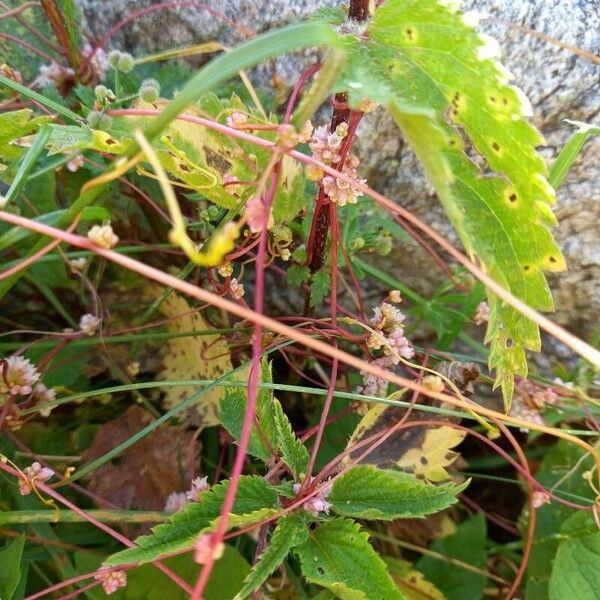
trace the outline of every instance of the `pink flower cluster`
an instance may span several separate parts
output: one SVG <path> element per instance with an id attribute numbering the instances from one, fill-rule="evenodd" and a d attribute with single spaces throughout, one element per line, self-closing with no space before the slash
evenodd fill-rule
<path id="1" fill-rule="evenodd" d="M 121 570 L 117 570 L 99 569 L 94 576 L 95 579 L 100 582 L 105 593 L 108 595 L 115 593 L 118 589 L 127 586 L 127 576 L 125 572 Z"/>
<path id="2" fill-rule="evenodd" d="M 34 462 L 23 470 L 23 475 L 20 477 L 18 482 L 19 486 L 19 491 L 22 496 L 28 495 L 33 489 L 37 481 L 45 482 L 51 478 L 55 474 L 53 470 L 47 467 L 43 467 L 38 461 Z"/>
<path id="3" fill-rule="evenodd" d="M 14 396 L 22 396 L 30 394 L 33 390 L 34 385 L 38 382 L 40 375 L 35 365 L 32 364 L 30 360 L 20 356 L 11 356 L 4 360 L 2 367 L 2 376 L 0 379 L 0 392 L 8 393 Z"/>
<path id="4" fill-rule="evenodd" d="M 190 502 L 197 502 L 201 501 L 201 494 L 210 489 L 210 485 L 207 480 L 207 476 L 201 478 L 197 477 L 192 481 L 190 489 L 186 492 L 172 492 L 167 499 L 165 506 L 165 512 L 174 513 L 181 510 Z"/>
<path id="5" fill-rule="evenodd" d="M 552 388 L 540 386 L 528 380 L 524 379 L 517 383 L 510 413 L 513 416 L 538 425 L 544 425 L 545 421 L 541 413 L 544 408 L 549 405 L 556 405 L 560 403 L 560 398 Z"/>
<path id="6" fill-rule="evenodd" d="M 374 360 L 372 364 L 385 369 L 399 364 L 402 359 L 411 359 L 414 355 L 414 348 L 404 333 L 404 326 L 405 316 L 402 311 L 388 302 L 383 302 L 373 310 L 374 315 L 370 321 L 373 331 L 367 343 L 368 347 L 372 350 L 382 350 L 384 355 Z M 361 370 L 363 384 L 357 389 L 358 393 L 375 397 L 386 397 L 388 388 L 388 381 Z M 391 298 L 401 300 L 399 294 L 394 294 Z"/>
<path id="7" fill-rule="evenodd" d="M 318 127 L 315 131 L 309 144 L 314 158 L 328 165 L 336 165 L 341 159 L 341 150 L 343 142 L 348 133 L 348 127 L 347 123 L 341 123 L 333 133 L 325 126 Z M 329 175 L 325 176 L 320 172 L 323 189 L 331 201 L 342 206 L 356 203 L 361 193 L 353 185 Z M 358 177 L 357 168 L 359 164 L 359 160 L 356 156 L 351 154 L 347 158 L 342 168 L 343 174 L 362 183 L 367 181 Z"/>
<path id="8" fill-rule="evenodd" d="M 329 512 L 331 505 L 326 499 L 331 490 L 332 484 L 324 485 L 319 493 L 312 496 L 305 501 L 302 506 L 304 510 L 316 516 L 320 513 L 330 514 Z M 302 486 L 299 482 L 293 485 L 293 489 L 294 493 L 298 494 Z"/>

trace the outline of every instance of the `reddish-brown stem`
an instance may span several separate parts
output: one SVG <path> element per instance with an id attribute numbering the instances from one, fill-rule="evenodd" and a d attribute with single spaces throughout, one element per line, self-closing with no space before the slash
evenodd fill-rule
<path id="1" fill-rule="evenodd" d="M 224 498 L 217 528 L 210 541 L 213 551 L 209 553 L 208 558 L 201 571 L 191 596 L 191 600 L 201 600 L 203 592 L 209 580 L 216 559 L 215 551 L 222 542 L 227 529 L 229 518 L 233 508 L 241 475 L 243 470 L 254 419 L 261 367 L 260 363 L 262 352 L 262 324 L 256 322 L 254 328 L 254 337 L 252 347 L 252 362 L 248 384 L 246 408 L 239 441 L 227 491 Z M 256 314 L 263 314 L 264 294 L 264 278 L 268 232 L 268 221 L 279 178 L 281 161 L 274 165 L 270 188 L 263 198 L 264 216 L 256 264 L 254 310 Z"/>
<path id="2" fill-rule="evenodd" d="M 77 73 L 80 57 L 78 48 L 73 45 L 66 26 L 64 17 L 61 12 L 55 0 L 40 0 L 43 9 L 55 35 L 62 49 L 64 55 L 70 66 Z"/>

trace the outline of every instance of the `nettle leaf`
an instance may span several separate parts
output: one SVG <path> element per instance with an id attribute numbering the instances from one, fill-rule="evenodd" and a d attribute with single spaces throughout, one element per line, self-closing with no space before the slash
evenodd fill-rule
<path id="1" fill-rule="evenodd" d="M 280 454 L 284 462 L 296 476 L 306 473 L 309 457 L 307 449 L 297 437 L 293 431 L 289 420 L 285 414 L 279 401 L 275 398 L 271 389 L 261 387 L 258 394 L 256 408 L 256 422 L 250 434 L 248 453 L 268 464 L 275 458 L 275 454 Z M 221 423 L 234 438 L 239 441 L 246 408 L 247 393 L 245 389 L 237 387 L 227 389 L 220 407 L 219 416 Z M 261 366 L 261 377 L 263 383 L 272 384 L 271 366 L 267 360 L 263 360 Z"/>
<path id="2" fill-rule="evenodd" d="M 107 559 L 104 564 L 111 565 L 133 562 L 145 563 L 153 560 L 159 556 L 190 548 L 201 533 L 213 530 L 218 522 L 222 505 L 229 485 L 229 479 L 216 485 L 202 494 L 198 502 L 191 502 L 182 510 L 172 516 L 169 522 L 152 528 L 152 534 L 139 537 L 136 542 L 139 546 L 118 552 Z M 272 514 L 277 505 L 278 493 L 262 477 L 241 475 L 229 527 L 246 525 L 257 522 Z"/>
<path id="3" fill-rule="evenodd" d="M 367 533 L 361 530 L 360 525 L 349 519 L 334 518 L 326 522 L 310 532 L 308 540 L 294 550 L 300 559 L 302 575 L 310 582 L 326 588 L 344 600 L 404 600 L 404 596 L 393 582 L 385 564 L 369 543 Z"/>
<path id="4" fill-rule="evenodd" d="M 581 511 L 570 516 L 563 524 L 560 530 L 561 538 L 553 564 L 549 584 L 549 600 L 561 600 L 568 598 L 575 600 L 584 600 L 600 597 L 600 533 L 594 519 L 590 513 Z"/>
<path id="5" fill-rule="evenodd" d="M 283 517 L 279 520 L 265 549 L 247 577 L 241 590 L 236 596 L 236 600 L 248 597 L 254 590 L 258 589 L 279 566 L 293 548 L 305 542 L 308 537 L 308 530 L 305 522 L 300 516 L 292 514 Z"/>
<path id="6" fill-rule="evenodd" d="M 310 306 L 314 307 L 322 303 L 325 297 L 327 297 L 331 289 L 331 274 L 325 270 L 319 270 L 312 276 L 311 281 Z"/>
<path id="7" fill-rule="evenodd" d="M 562 271 L 565 267 L 564 259 L 548 228 L 557 222 L 550 208 L 555 201 L 554 191 L 546 179 L 546 166 L 534 147 L 544 142 L 542 137 L 523 117 L 531 114 L 530 104 L 518 88 L 508 85 L 510 78 L 504 68 L 492 58 L 494 47 L 475 32 L 448 3 L 437 0 L 389 0 L 377 9 L 367 31 L 367 42 L 347 35 L 348 66 L 339 86 L 349 88 L 354 103 L 364 95 L 386 104 L 424 168 L 468 252 L 479 259 L 490 276 L 527 304 L 539 310 L 553 310 L 553 302 L 543 271 Z M 525 376 L 527 372 L 525 349 L 540 350 L 538 326 L 489 292 L 490 313 L 487 339 L 491 344 L 490 367 L 496 369 L 496 385 L 501 386 L 506 406 L 510 406 L 515 374 Z M 359 83 L 366 74 L 369 85 Z"/>
<path id="8" fill-rule="evenodd" d="M 7 112 L 0 114 L 0 158 L 4 161 L 9 161 L 17 158 L 24 152 L 24 148 L 15 143 L 19 139 L 36 132 L 40 126 L 52 120 L 52 117 L 48 116 L 34 117 L 33 111 L 26 109 Z"/>
<path id="9" fill-rule="evenodd" d="M 562 538 L 556 535 L 563 524 L 570 522 L 570 518 L 574 513 L 573 509 L 558 502 L 550 502 L 536 509 L 536 524 L 533 545 L 527 567 L 527 580 L 525 588 L 525 600 L 533 600 L 549 597 L 549 584 L 556 555 Z M 546 451 L 539 469 L 536 473 L 536 480 L 547 489 L 553 489 L 556 493 L 568 498 L 577 498 L 581 502 L 585 497 L 592 506 L 596 495 L 583 476 L 584 472 L 590 468 L 591 458 L 584 460 L 585 451 L 579 447 L 561 440 Z M 525 508 L 521 517 L 521 528 L 524 532 L 529 515 Z"/>
<path id="10" fill-rule="evenodd" d="M 434 482 L 442 481 L 449 478 L 446 468 L 456 460 L 459 454 L 452 450 L 464 440 L 466 432 L 447 426 L 436 426 L 418 425 L 402 429 L 392 435 L 364 458 L 363 462 L 383 467 L 394 467 Z M 348 449 L 363 440 L 379 433 L 383 434 L 405 415 L 406 409 L 398 406 L 378 404 L 370 408 L 357 425 L 347 444 Z M 418 421 L 435 420 L 451 421 L 446 417 L 427 412 L 411 418 Z M 347 463 L 363 453 L 364 449 L 360 449 L 354 453 L 350 453 L 343 461 Z"/>
<path id="11" fill-rule="evenodd" d="M 457 495 L 467 487 L 468 482 L 462 485 L 455 485 L 451 483 L 433 485 L 418 479 L 413 475 L 399 471 L 379 469 L 372 465 L 360 465 L 353 468 L 335 480 L 327 499 L 336 513 L 353 518 L 389 520 L 401 518 L 419 518 L 442 510 L 455 503 Z"/>
<path id="12" fill-rule="evenodd" d="M 296 264 L 292 264 L 287 270 L 287 278 L 288 284 L 292 287 L 298 287 L 310 279 L 310 270 L 308 266 Z"/>

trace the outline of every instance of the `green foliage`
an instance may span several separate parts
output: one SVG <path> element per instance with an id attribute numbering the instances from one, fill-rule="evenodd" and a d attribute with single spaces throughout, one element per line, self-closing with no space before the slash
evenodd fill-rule
<path id="1" fill-rule="evenodd" d="M 182 589 L 153 565 L 147 564 L 128 571 L 128 582 L 126 587 L 118 590 L 110 596 L 112 600 L 188 600 L 189 594 Z M 209 600 L 232 600 L 240 589 L 244 579 L 250 570 L 250 565 L 238 550 L 230 545 L 226 545 L 223 556 L 216 562 L 204 595 Z M 194 562 L 191 553 L 168 558 L 160 561 L 186 581 L 193 582 L 197 579 L 201 566 Z M 75 556 L 77 569 L 82 573 L 93 571 L 100 566 L 100 560 L 89 554 L 77 553 Z M 93 591 L 93 600 L 103 600 L 106 596 L 103 591 Z"/>
<path id="2" fill-rule="evenodd" d="M 13 596 L 19 585 L 22 574 L 22 556 L 25 544 L 25 536 L 20 536 L 9 542 L 0 553 L 0 597 L 3 600 L 12 600 Z"/>
<path id="3" fill-rule="evenodd" d="M 307 449 L 295 435 L 279 401 L 275 398 L 271 389 L 261 388 L 257 396 L 256 418 L 257 424 L 252 428 L 249 444 L 248 453 L 269 464 L 275 457 L 274 452 L 281 455 L 283 461 L 297 477 L 306 472 L 309 458 Z M 228 388 L 220 406 L 219 417 L 223 425 L 235 439 L 239 441 L 243 421 L 246 408 L 246 391 L 241 388 Z M 271 366 L 265 359 L 262 364 L 262 382 L 272 384 Z"/>
<path id="4" fill-rule="evenodd" d="M 576 121 L 571 121 L 567 120 L 567 122 L 578 127 L 578 130 L 571 136 L 554 161 L 550 170 L 549 177 L 549 182 L 553 187 L 558 188 L 566 176 L 569 170 L 580 153 L 589 137 L 596 135 L 600 135 L 600 127 Z"/>
<path id="5" fill-rule="evenodd" d="M 384 563 L 371 546 L 368 540 L 368 534 L 362 531 L 359 525 L 348 519 L 337 518 L 326 522 L 310 532 L 308 540 L 294 550 L 300 560 L 303 575 L 308 581 L 326 588 L 343 600 L 403 600 L 404 597 L 392 580 Z"/>
<path id="6" fill-rule="evenodd" d="M 521 91 L 508 84 L 509 79 L 501 66 L 492 59 L 491 45 L 466 24 L 448 4 L 432 0 L 390 0 L 377 10 L 368 28 L 368 42 L 347 36 L 348 67 L 339 86 L 352 90 L 351 98 L 357 103 L 365 94 L 387 106 L 419 159 L 468 251 L 480 259 L 488 273 L 514 295 L 540 310 L 553 310 L 553 301 L 542 271 L 565 269 L 564 260 L 548 229 L 556 221 L 549 207 L 555 200 L 554 192 L 547 180 L 544 162 L 534 148 L 543 142 L 536 130 L 523 119 L 531 110 Z M 511 406 L 514 374 L 527 375 L 526 349 L 540 350 L 540 338 L 536 325 L 490 293 L 490 317 L 487 338 L 491 345 L 490 366 L 496 370 L 496 385 L 501 385 L 506 406 Z"/>
<path id="7" fill-rule="evenodd" d="M 313 274 L 311 281 L 310 307 L 314 307 L 321 304 L 328 295 L 331 289 L 331 276 L 329 272 L 325 270 L 320 270 Z"/>
<path id="8" fill-rule="evenodd" d="M 242 599 L 248 597 L 254 590 L 258 589 L 279 566 L 293 548 L 305 542 L 308 537 L 308 531 L 304 520 L 297 515 L 291 514 L 283 517 L 279 520 L 266 547 L 252 568 L 236 598 Z"/>
<path id="9" fill-rule="evenodd" d="M 536 525 L 533 544 L 527 567 L 525 593 L 526 600 L 535 600 L 549 596 L 549 583 L 553 563 L 556 557 L 560 542 L 556 535 L 575 513 L 571 508 L 556 502 L 551 502 L 542 506 L 536 510 Z M 591 459 L 584 460 L 584 451 L 573 445 L 561 441 L 545 452 L 544 459 L 536 475 L 537 482 L 570 500 L 583 504 L 587 498 L 591 504 L 594 498 L 593 491 L 581 475 L 592 465 Z M 529 516 L 524 514 L 524 523 Z M 555 487 L 559 481 L 560 485 Z"/>
<path id="10" fill-rule="evenodd" d="M 289 267 L 287 271 L 287 278 L 288 284 L 292 287 L 299 287 L 310 279 L 310 270 L 308 266 L 294 264 Z"/>
<path id="11" fill-rule="evenodd" d="M 574 600 L 584 600 L 600 597 L 600 532 L 591 514 L 578 511 L 563 523 L 560 531 L 561 537 L 553 564 L 549 584 L 549 600 L 563 600 L 567 598 Z"/>
<path id="12" fill-rule="evenodd" d="M 465 489 L 469 482 L 459 486 L 450 483 L 434 485 L 418 479 L 413 475 L 395 470 L 381 469 L 371 465 L 360 465 L 353 468 L 335 480 L 331 491 L 327 498 L 335 512 L 341 515 L 356 518 L 390 520 L 402 518 L 417 518 L 440 511 L 456 502 L 456 495 Z"/>
<path id="13" fill-rule="evenodd" d="M 201 533 L 212 530 L 220 514 L 222 504 L 230 482 L 227 480 L 202 493 L 199 502 L 192 502 L 179 512 L 174 514 L 169 522 L 155 527 L 152 534 L 139 537 L 136 541 L 138 547 L 127 549 L 112 555 L 105 563 L 110 566 L 130 562 L 149 562 L 160 556 L 191 547 Z M 277 493 L 263 478 L 252 476 L 241 476 L 232 513 L 233 523 L 239 525 L 260 521 L 265 515 L 265 510 L 275 509 L 277 502 Z"/>
<path id="14" fill-rule="evenodd" d="M 429 556 L 424 556 L 414 565 L 430 581 L 440 589 L 447 600 L 477 600 L 482 598 L 486 580 L 485 576 L 474 572 L 465 570 L 451 563 Z M 458 526 L 453 534 L 435 541 L 431 546 L 431 550 L 472 565 L 481 569 L 485 568 L 486 558 L 485 544 L 486 540 L 486 529 L 484 516 L 480 513 Z"/>

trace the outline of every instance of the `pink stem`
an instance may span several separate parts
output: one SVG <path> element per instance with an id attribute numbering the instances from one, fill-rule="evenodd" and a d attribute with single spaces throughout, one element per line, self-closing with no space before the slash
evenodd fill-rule
<path id="1" fill-rule="evenodd" d="M 298 161 L 316 166 L 334 177 L 351 185 L 364 194 L 371 197 L 392 214 L 397 214 L 418 227 L 445 250 L 488 288 L 503 300 L 546 331 L 595 365 L 600 365 L 600 353 L 592 347 L 533 309 L 499 284 L 431 227 L 407 210 L 368 186 L 321 162 L 296 150 L 292 150 L 287 153 Z M 280 151 L 274 143 L 263 139 L 193 115 L 179 114 L 178 119 L 200 124 L 231 136 L 243 139 L 274 151 Z M 153 110 L 122 109 L 108 112 L 115 115 L 138 115 L 157 116 L 161 111 Z"/>
<path id="2" fill-rule="evenodd" d="M 30 256 L 11 268 L 0 273 L 0 281 L 8 278 L 18 272 L 25 269 L 30 265 L 37 261 L 37 260 L 50 252 L 61 243 L 61 239 L 56 239 L 34 254 Z M 66 230 L 69 232 L 73 231 L 79 221 L 79 217 L 77 217 L 72 225 Z"/>
<path id="3" fill-rule="evenodd" d="M 111 261 L 139 274 L 192 297 L 215 306 L 241 318 L 258 324 L 289 339 L 293 339 L 305 346 L 332 358 L 337 358 L 349 366 L 366 372 L 402 387 L 417 391 L 426 396 L 446 403 L 464 409 L 464 402 L 448 394 L 433 391 L 407 378 L 368 362 L 318 339 L 314 338 L 265 315 L 251 310 L 190 283 L 178 279 L 162 271 L 117 252 L 96 246 L 86 238 L 66 232 L 33 220 L 17 215 L 0 211 L 0 220 L 17 225 L 46 236 L 58 238 L 74 246 L 86 249 L 106 258 Z M 472 409 L 481 415 L 496 418 L 501 418 L 506 422 L 523 427 L 524 421 L 479 405 L 473 405 Z M 590 447 L 574 437 L 549 427 L 531 424 L 536 430 L 541 431 L 567 439 L 591 451 Z"/>
<path id="4" fill-rule="evenodd" d="M 239 441 L 226 495 L 224 499 L 217 529 L 210 539 L 213 552 L 209 552 L 209 557 L 202 569 L 190 600 L 201 600 L 203 591 L 209 580 L 215 561 L 215 555 L 214 550 L 222 543 L 234 504 L 240 477 L 242 473 L 254 420 L 258 391 L 258 384 L 261 371 L 262 339 L 262 324 L 255 322 L 252 349 L 252 362 L 248 384 L 248 393 L 245 414 Z M 257 257 L 256 268 L 254 314 L 263 314 L 264 294 L 264 279 L 268 233 L 268 224 L 271 207 L 279 178 L 280 162 L 274 168 L 270 189 L 264 199 L 263 223 Z"/>
<path id="5" fill-rule="evenodd" d="M 57 492 L 51 487 L 42 482 L 36 481 L 36 487 L 48 495 L 76 513 L 99 529 L 103 531 L 128 547 L 136 547 L 133 542 L 118 532 L 89 514 Z M 153 564 L 169 577 L 178 585 L 187 592 L 191 593 L 191 587 L 170 569 L 156 560 Z M 0 462 L 0 468 L 18 478 L 22 476 L 16 470 L 11 467 Z"/>

